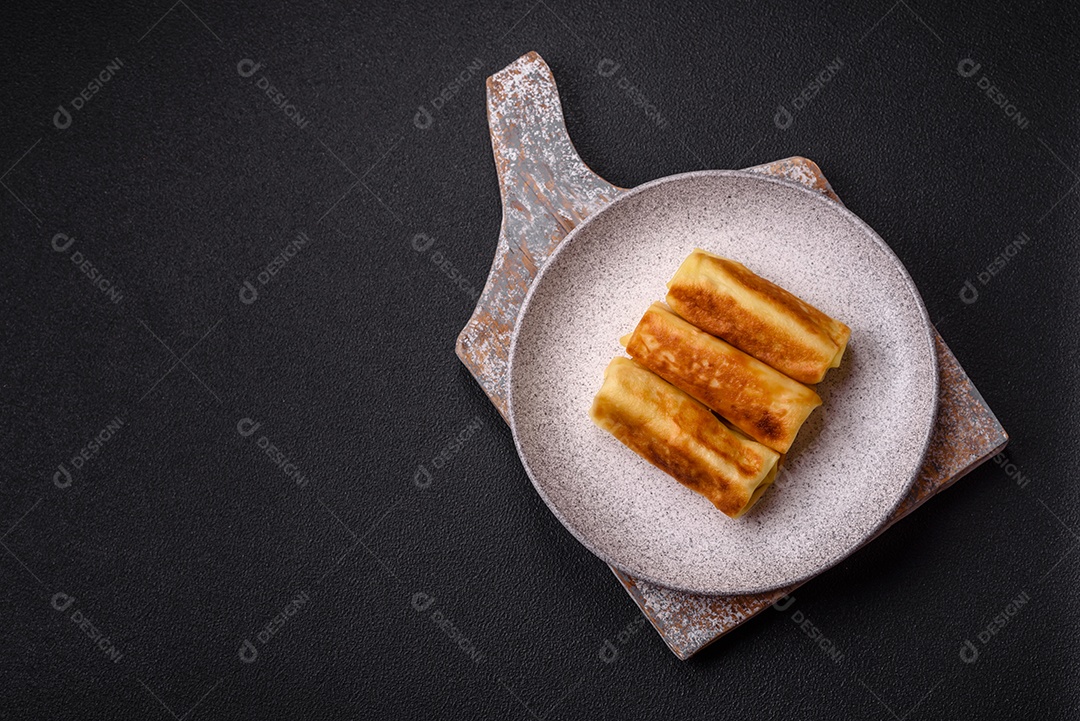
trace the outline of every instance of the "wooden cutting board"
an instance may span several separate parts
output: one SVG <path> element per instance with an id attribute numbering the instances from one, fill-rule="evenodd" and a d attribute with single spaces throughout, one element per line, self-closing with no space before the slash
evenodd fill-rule
<path id="1" fill-rule="evenodd" d="M 625 192 L 592 172 L 579 157 L 567 133 L 555 81 L 547 64 L 532 51 L 487 79 L 488 120 L 503 205 L 503 225 L 489 276 L 473 315 L 457 339 L 457 354 L 505 419 L 506 413 L 507 370 L 511 335 L 523 300 L 540 267 L 574 226 Z M 936 427 L 918 479 L 881 532 L 1001 450 L 1009 438 L 942 339 L 935 333 L 940 372 L 940 397 Z M 612 567 L 615 576 L 674 653 L 684 660 L 791 592 L 796 586 L 759 594 L 728 596 L 700 596 L 637 580 Z M 746 169 L 802 183 L 841 203 L 817 165 L 806 158 L 794 157 Z"/>

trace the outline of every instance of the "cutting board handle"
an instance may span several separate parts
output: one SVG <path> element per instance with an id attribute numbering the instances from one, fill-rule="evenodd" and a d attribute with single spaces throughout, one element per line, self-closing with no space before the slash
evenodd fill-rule
<path id="1" fill-rule="evenodd" d="M 567 233 L 583 219 L 597 191 L 613 196 L 621 190 L 599 177 L 583 162 L 573 145 L 566 127 L 556 84 L 550 68 L 536 51 L 531 51 L 487 79 L 487 114 L 495 161 L 499 177 L 504 206 L 514 202 L 538 200 L 548 205 L 553 218 Z M 525 199 L 521 197 L 523 189 L 531 191 Z"/>
<path id="2" fill-rule="evenodd" d="M 535 275 L 556 246 L 582 219 L 611 202 L 622 190 L 593 173 L 581 159 L 571 141 L 565 125 L 556 83 L 549 67 L 536 52 L 529 52 L 487 79 L 487 113 L 494 158 L 499 179 L 503 213 L 499 239 L 490 273 L 471 319 L 458 337 L 456 352 L 484 388 L 499 411 L 506 417 L 505 388 L 509 342 L 519 309 Z"/>

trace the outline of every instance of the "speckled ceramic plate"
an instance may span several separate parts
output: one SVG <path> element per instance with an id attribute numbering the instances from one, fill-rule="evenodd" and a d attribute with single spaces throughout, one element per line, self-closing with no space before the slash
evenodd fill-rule
<path id="1" fill-rule="evenodd" d="M 520 314 L 511 346 L 509 416 L 519 455 L 536 489 L 563 524 L 598 557 L 634 576 L 674 588 L 708 594 L 759 592 L 799 582 L 840 561 L 873 535 L 905 495 L 919 470 L 934 422 L 938 379 L 930 322 L 917 290 L 900 261 L 874 231 L 848 210 L 812 190 L 781 180 L 738 171 L 703 171 L 659 179 L 627 193 L 577 227 L 549 259 L 531 287 Z M 664 298 L 667 280 L 695 246 L 735 259 L 852 327 L 852 337 L 842 365 L 816 387 L 824 402 L 804 425 L 772 488 L 744 518 L 730 520 L 704 499 L 655 468 L 592 423 L 587 412 L 609 359 L 624 352 L 616 339 L 632 330 L 650 302 Z"/>

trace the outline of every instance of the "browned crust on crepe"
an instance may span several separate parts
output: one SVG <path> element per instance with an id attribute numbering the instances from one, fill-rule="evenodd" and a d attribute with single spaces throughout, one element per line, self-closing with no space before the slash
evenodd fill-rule
<path id="1" fill-rule="evenodd" d="M 604 374 L 604 382 L 590 409 L 590 416 L 599 427 L 608 431 L 637 454 L 687 487 L 705 497 L 719 510 L 731 517 L 741 516 L 755 503 L 776 475 L 779 458 L 777 453 L 725 426 L 710 410 L 687 394 L 629 359 L 619 357 L 612 360 Z"/>
<path id="2" fill-rule="evenodd" d="M 822 312 L 784 289 L 757 275 L 740 263 L 697 249 L 686 259 L 668 284 L 667 302 L 676 313 L 701 329 L 724 340 L 800 382 L 819 383 L 829 368 L 838 366 L 851 334 L 850 328 Z"/>
<path id="3" fill-rule="evenodd" d="M 690 324 L 661 303 L 654 303 L 646 312 L 630 337 L 626 347 L 627 353 L 639 363 L 706 405 L 753 439 L 780 453 L 787 453 L 802 424 L 822 400 L 813 390 L 723 341 Z"/>

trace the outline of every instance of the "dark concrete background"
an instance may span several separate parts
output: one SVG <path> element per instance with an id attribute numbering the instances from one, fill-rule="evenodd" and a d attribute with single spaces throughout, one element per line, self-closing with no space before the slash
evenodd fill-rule
<path id="1" fill-rule="evenodd" d="M 1077 488 L 1077 174 L 1080 167 L 1077 12 L 1064 3 L 943 9 L 924 2 L 664 5 L 540 2 L 375 6 L 320 3 L 223 6 L 201 0 L 105 6 L 39 4 L 3 10 L 2 252 L 0 499 L 0 718 L 700 718 L 1074 718 L 1080 709 L 1077 634 L 1080 504 Z M 797 154 L 817 160 L 846 204 L 875 228 L 908 266 L 940 331 L 1012 436 L 1009 471 L 989 463 L 797 594 L 796 610 L 766 612 L 688 663 L 675 660 L 604 566 L 576 543 L 538 499 L 517 461 L 508 431 L 452 351 L 473 302 L 408 242 L 424 232 L 466 280 L 481 287 L 496 243 L 501 211 L 485 122 L 483 77 L 537 49 L 556 73 L 571 134 L 586 163 L 621 187 L 693 168 L 739 168 Z M 783 130 L 773 118 L 838 57 L 843 66 Z M 797 608 L 844 656 L 834 663 L 794 621 Z M 462 74 L 465 78 L 423 131 L 413 117 Z M 308 238 L 264 286 L 257 276 L 301 232 Z M 984 284 L 978 277 L 1023 232 L 1029 240 Z M 264 76 L 301 115 L 300 128 L 258 86 Z M 1023 120 L 1011 119 L 979 85 L 992 83 Z M 629 82 L 667 123 L 657 125 L 625 90 Z M 71 102 L 103 71 L 110 78 L 76 110 Z M 429 488 L 412 484 L 420 463 L 434 470 Z M 119 291 L 111 298 L 86 275 L 92 269 Z M 620 644 L 615 663 L 599 658 L 605 639 Z M 975 304 L 959 299 L 966 280 L 980 291 Z M 250 78 L 237 73 L 244 58 L 263 64 Z M 965 639 L 980 651 L 974 664 L 960 659 Z M 249 305 L 238 296 L 246 280 L 260 293 Z M 603 59 L 621 64 L 616 77 L 597 72 Z M 53 124 L 61 103 L 72 117 L 66 129 Z M 236 430 L 243 418 L 261 424 L 249 437 Z M 965 58 L 981 65 L 969 78 L 957 70 Z"/>

